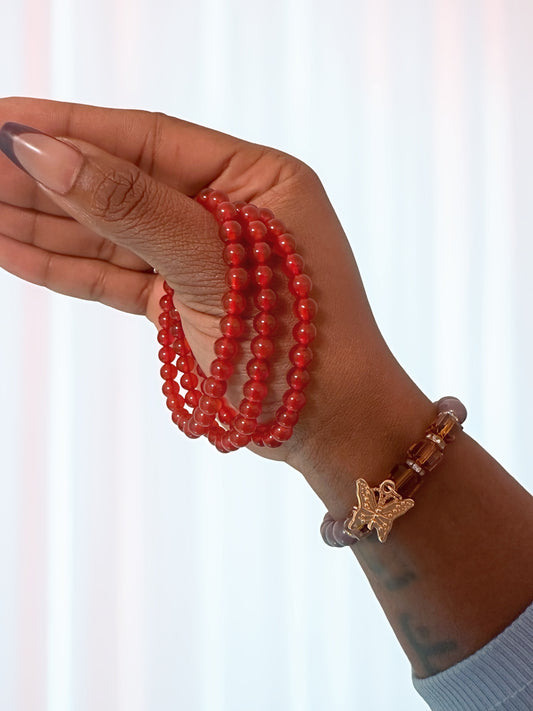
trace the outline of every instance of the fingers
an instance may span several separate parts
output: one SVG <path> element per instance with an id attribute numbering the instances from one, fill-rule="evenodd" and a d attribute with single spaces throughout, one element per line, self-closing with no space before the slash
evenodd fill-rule
<path id="1" fill-rule="evenodd" d="M 9 238 L 47 250 L 54 253 L 106 261 L 125 268 L 145 271 L 150 267 L 146 262 L 127 250 L 102 237 L 96 235 L 86 227 L 78 223 L 69 216 L 55 216 L 30 209 L 24 209 L 0 203 L 0 233 Z"/>
<path id="2" fill-rule="evenodd" d="M 135 314 L 147 314 L 149 301 L 154 287 L 155 275 L 149 273 L 124 269 L 98 260 L 84 259 L 53 253 L 0 235 L 0 263 L 4 269 L 14 275 L 32 283 L 49 288 L 56 292 L 83 299 L 94 300 L 106 305 Z"/>
<path id="3" fill-rule="evenodd" d="M 6 124 L 0 133 L 0 147 L 11 160 L 41 184 L 56 204 L 86 228 L 118 245 L 129 249 L 170 279 L 182 294 L 197 295 L 202 292 L 209 304 L 209 286 L 218 311 L 222 272 L 218 249 L 213 249 L 213 245 L 218 243 L 216 221 L 194 201 L 180 192 L 154 179 L 135 165 L 86 143 L 62 141 L 31 128 L 17 124 Z M 202 272 L 202 284 L 198 283 L 197 275 Z"/>
<path id="4" fill-rule="evenodd" d="M 112 109 L 51 101 L 23 98 L 0 99 L 0 125 L 9 122 L 16 122 L 39 128 L 50 135 L 76 138 L 95 145 L 110 153 L 133 163 L 157 180 L 173 186 L 179 191 L 191 196 L 220 176 L 236 152 L 249 145 L 251 150 L 258 148 L 222 133 L 158 113 L 142 111 Z M 0 175 L 0 197 L 7 186 Z"/>

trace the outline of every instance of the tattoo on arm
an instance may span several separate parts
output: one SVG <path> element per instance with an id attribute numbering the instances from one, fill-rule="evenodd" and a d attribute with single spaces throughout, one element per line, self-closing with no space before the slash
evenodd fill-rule
<path id="1" fill-rule="evenodd" d="M 407 640 L 416 654 L 425 672 L 430 676 L 439 672 L 446 668 L 446 665 L 439 664 L 439 658 L 457 649 L 458 646 L 456 642 L 452 640 L 431 641 L 429 628 L 425 626 L 420 626 L 416 627 L 413 623 L 410 614 L 406 613 L 401 615 L 399 619 L 401 628 Z"/>
<path id="2" fill-rule="evenodd" d="M 371 548 L 373 542 L 368 542 L 370 546 L 360 546 L 357 552 L 359 558 L 363 560 L 367 568 L 380 583 L 389 591 L 398 591 L 406 587 L 416 580 L 417 576 L 414 570 L 410 568 L 400 560 L 396 559 L 394 562 L 394 571 L 389 560 L 388 565 L 381 561 L 379 554 L 381 551 L 374 546 Z"/>

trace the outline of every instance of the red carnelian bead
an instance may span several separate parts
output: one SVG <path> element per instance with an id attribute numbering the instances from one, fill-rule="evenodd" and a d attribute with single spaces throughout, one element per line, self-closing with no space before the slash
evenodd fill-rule
<path id="1" fill-rule="evenodd" d="M 233 422 L 233 426 L 237 432 L 246 435 L 252 435 L 257 427 L 257 421 L 254 419 L 249 419 L 245 417 L 241 416 L 237 416 Z"/>
<path id="2" fill-rule="evenodd" d="M 217 446 L 217 441 L 219 441 L 219 435 L 217 430 L 213 425 L 209 430 L 207 436 L 208 440 L 213 446 Z"/>
<path id="3" fill-rule="evenodd" d="M 224 337 L 237 338 L 243 335 L 244 331 L 244 323 L 242 319 L 235 315 L 230 314 L 220 319 L 220 330 Z"/>
<path id="4" fill-rule="evenodd" d="M 229 220 L 229 221 L 222 223 L 219 228 L 219 233 L 220 239 L 224 242 L 233 243 L 237 243 L 241 241 L 242 237 L 242 228 L 239 222 L 235 220 Z"/>
<path id="5" fill-rule="evenodd" d="M 165 380 L 163 384 L 162 389 L 163 394 L 167 397 L 172 396 L 179 395 L 180 393 L 179 385 L 173 380 Z"/>
<path id="6" fill-rule="evenodd" d="M 233 360 L 237 356 L 239 349 L 238 343 L 234 340 L 226 337 L 223 337 L 216 340 L 214 346 L 214 351 L 217 357 L 223 360 Z"/>
<path id="7" fill-rule="evenodd" d="M 203 393 L 208 396 L 216 398 L 220 398 L 224 396 L 227 388 L 227 383 L 222 379 L 218 379 L 214 377 L 207 377 L 202 386 Z M 217 360 L 216 362 L 221 363 L 222 361 Z"/>
<path id="8" fill-rule="evenodd" d="M 241 200 L 242 201 L 236 201 L 233 203 L 235 206 L 238 212 L 239 212 L 243 209 L 242 208 L 246 207 L 247 203 L 246 202 Z"/>
<path id="9" fill-rule="evenodd" d="M 234 430 L 230 432 L 229 440 L 235 447 L 239 448 L 247 446 L 251 441 L 251 436 L 243 434 Z"/>
<path id="10" fill-rule="evenodd" d="M 269 234 L 275 237 L 279 237 L 286 232 L 285 226 L 282 221 L 276 218 L 272 218 L 274 219 L 268 221 L 267 227 Z"/>
<path id="11" fill-rule="evenodd" d="M 288 273 L 296 275 L 300 275 L 304 268 L 304 261 L 302 256 L 298 254 L 294 253 L 287 256 L 285 263 L 285 267 Z"/>
<path id="12" fill-rule="evenodd" d="M 235 242 L 226 245 L 223 251 L 223 258 L 225 263 L 230 266 L 240 266 L 245 262 L 246 258 L 246 251 L 244 246 L 241 243 Z"/>
<path id="13" fill-rule="evenodd" d="M 252 401 L 245 399 L 240 402 L 239 411 L 245 418 L 254 419 L 258 417 L 261 413 L 262 409 L 262 404 L 259 402 Z"/>
<path id="14" fill-rule="evenodd" d="M 159 315 L 158 319 L 159 325 L 165 330 L 169 328 L 171 324 L 171 318 L 169 313 L 167 312 L 163 312 Z"/>
<path id="15" fill-rule="evenodd" d="M 252 255 L 256 262 L 260 264 L 264 264 L 269 261 L 272 251 L 270 246 L 267 242 L 263 241 L 259 241 L 253 244 L 252 251 Z"/>
<path id="16" fill-rule="evenodd" d="M 254 317 L 253 324 L 255 330 L 259 335 L 263 336 L 267 336 L 271 334 L 275 331 L 276 327 L 276 319 L 272 314 L 268 313 L 260 312 Z"/>
<path id="17" fill-rule="evenodd" d="M 276 303 L 277 297 L 275 293 L 272 289 L 268 288 L 261 288 L 254 298 L 254 302 L 256 306 L 260 311 L 267 312 L 271 311 L 274 307 Z"/>
<path id="18" fill-rule="evenodd" d="M 272 428 L 271 433 L 272 438 L 279 442 L 284 442 L 288 440 L 292 436 L 293 432 L 293 428 L 284 426 L 278 424 Z"/>
<path id="19" fill-rule="evenodd" d="M 172 420 L 179 428 L 182 432 L 184 426 L 191 416 L 185 409 L 172 412 Z"/>
<path id="20" fill-rule="evenodd" d="M 166 404 L 169 410 L 174 411 L 179 410 L 183 408 L 185 404 L 185 400 L 182 396 L 178 395 L 170 395 L 166 400 Z"/>
<path id="21" fill-rule="evenodd" d="M 207 429 L 212 425 L 215 419 L 215 414 L 211 413 L 205 413 L 200 409 L 196 408 L 193 413 L 193 417 L 196 422 L 204 428 Z"/>
<path id="22" fill-rule="evenodd" d="M 283 396 L 283 403 L 285 407 L 289 410 L 296 411 L 300 411 L 304 406 L 306 402 L 306 397 L 303 392 L 292 389 L 285 392 Z"/>
<path id="23" fill-rule="evenodd" d="M 223 449 L 227 452 L 235 451 L 240 447 L 234 444 L 231 440 L 230 432 L 225 432 L 222 436 L 221 441 L 221 445 Z"/>
<path id="24" fill-rule="evenodd" d="M 173 323 L 170 328 L 170 333 L 176 338 L 182 340 L 184 339 L 184 332 L 182 328 L 181 323 Z"/>
<path id="25" fill-rule="evenodd" d="M 215 213 L 215 217 L 220 223 L 231 220 L 235 220 L 237 218 L 238 214 L 237 210 L 231 202 L 222 202 L 217 205 Z"/>
<path id="26" fill-rule="evenodd" d="M 176 366 L 171 363 L 165 363 L 160 370 L 161 377 L 165 380 L 174 380 L 176 377 L 178 372 Z"/>
<path id="27" fill-rule="evenodd" d="M 224 294 L 222 301 L 223 307 L 228 314 L 237 315 L 242 314 L 246 307 L 246 300 L 242 293 L 237 291 L 229 291 Z"/>
<path id="28" fill-rule="evenodd" d="M 254 401 L 262 401 L 266 396 L 268 392 L 268 388 L 266 384 L 262 382 L 253 380 L 248 380 L 243 387 L 243 391 L 245 398 Z"/>
<path id="29" fill-rule="evenodd" d="M 177 355 L 182 356 L 182 355 L 186 355 L 190 353 L 190 349 L 187 343 L 186 343 L 181 340 L 175 340 L 172 346 Z"/>
<path id="30" fill-rule="evenodd" d="M 220 410 L 221 406 L 221 399 L 213 397 L 203 394 L 199 400 L 198 406 L 202 412 L 204 412 L 207 414 L 216 414 Z"/>
<path id="31" fill-rule="evenodd" d="M 172 297 L 168 294 L 167 294 L 160 298 L 159 304 L 162 311 L 169 312 L 172 308 L 173 310 L 173 302 Z"/>
<path id="32" fill-rule="evenodd" d="M 259 211 L 259 219 L 263 221 L 266 225 L 270 220 L 274 218 L 274 214 L 270 209 L 266 208 L 260 208 Z"/>
<path id="33" fill-rule="evenodd" d="M 200 204 L 205 205 L 207 202 L 209 195 L 213 192 L 213 188 L 207 188 L 203 190 L 196 196 L 196 201 Z"/>
<path id="34" fill-rule="evenodd" d="M 239 212 L 242 217 L 248 222 L 252 222 L 258 220 L 259 216 L 259 210 L 255 205 L 251 204 L 245 204 L 244 206 L 240 207 Z"/>
<path id="35" fill-rule="evenodd" d="M 158 356 L 160 360 L 164 363 L 171 363 L 174 359 L 176 355 L 175 350 L 167 345 L 159 350 Z"/>
<path id="36" fill-rule="evenodd" d="M 311 362 L 313 358 L 313 354 L 311 349 L 306 347 L 302 345 L 295 345 L 291 350 L 289 354 L 289 358 L 291 362 L 294 365 L 300 368 L 305 368 Z"/>
<path id="37" fill-rule="evenodd" d="M 309 374 L 306 369 L 296 368 L 292 368 L 287 375 L 287 381 L 290 387 L 295 390 L 300 391 L 304 389 L 308 385 L 310 378 Z"/>
<path id="38" fill-rule="evenodd" d="M 298 322 L 293 329 L 293 336 L 296 341 L 304 345 L 308 345 L 316 336 L 316 328 L 314 324 L 309 322 Z"/>
<path id="39" fill-rule="evenodd" d="M 239 291 L 245 289 L 249 282 L 249 278 L 248 271 L 241 267 L 234 267 L 229 269 L 226 275 L 226 283 L 234 290 Z"/>
<path id="40" fill-rule="evenodd" d="M 268 377 L 270 372 L 270 368 L 265 360 L 257 359 L 253 359 L 248 362 L 246 369 L 248 374 L 251 379 L 259 381 L 265 381 Z"/>
<path id="41" fill-rule="evenodd" d="M 257 219 L 248 223 L 248 234 L 251 241 L 257 243 L 263 243 L 267 235 L 267 229 L 263 222 Z"/>
<path id="42" fill-rule="evenodd" d="M 186 403 L 189 407 L 194 408 L 198 406 L 199 400 L 202 394 L 197 390 L 188 390 L 185 395 L 185 399 Z"/>
<path id="43" fill-rule="evenodd" d="M 226 361 L 219 359 L 215 359 L 211 364 L 210 368 L 210 372 L 217 380 L 221 380 L 226 381 L 230 378 L 232 374 L 234 369 L 232 364 Z M 206 394 L 209 394 L 206 390 Z"/>
<path id="44" fill-rule="evenodd" d="M 289 288 L 292 293 L 298 296 L 303 298 L 308 296 L 312 288 L 312 282 L 309 276 L 305 274 L 297 274 L 290 280 L 289 284 Z"/>
<path id="45" fill-rule="evenodd" d="M 269 266 L 262 264 L 254 269 L 253 276 L 255 283 L 261 287 L 267 287 L 271 281 L 273 276 L 272 270 Z"/>
<path id="46" fill-rule="evenodd" d="M 269 339 L 263 336 L 256 336 L 251 342 L 251 351 L 256 358 L 267 359 L 271 357 L 274 351 L 274 346 L 273 342 Z"/>
<path id="47" fill-rule="evenodd" d="M 169 331 L 163 329 L 159 331 L 157 338 L 158 342 L 162 345 L 167 346 L 173 344 L 174 338 Z"/>
<path id="48" fill-rule="evenodd" d="M 295 303 L 293 307 L 293 312 L 298 319 L 302 321 L 309 321 L 313 320 L 316 315 L 317 310 L 318 306 L 315 300 L 311 298 L 299 298 Z"/>
<path id="49" fill-rule="evenodd" d="M 194 439 L 199 437 L 203 435 L 206 430 L 205 428 L 194 421 L 191 417 L 184 426 L 183 431 L 186 436 Z"/>
<path id="50" fill-rule="evenodd" d="M 271 433 L 267 435 L 266 435 L 263 440 L 264 446 L 271 448 L 275 448 L 281 446 L 282 442 L 279 441 L 275 439 Z"/>
<path id="51" fill-rule="evenodd" d="M 196 374 L 189 372 L 185 372 L 180 379 L 180 385 L 186 390 L 191 390 L 195 389 L 198 384 L 198 378 Z"/>
<path id="52" fill-rule="evenodd" d="M 276 241 L 275 250 L 278 254 L 283 255 L 293 255 L 296 247 L 296 243 L 294 238 L 290 233 L 285 233 L 278 236 Z"/>
<path id="53" fill-rule="evenodd" d="M 259 425 L 255 431 L 252 436 L 252 439 L 255 445 L 263 447 L 264 445 L 264 439 L 268 433 L 268 429 L 266 425 Z"/>
<path id="54" fill-rule="evenodd" d="M 231 408 L 222 405 L 218 413 L 218 417 L 219 421 L 223 424 L 231 424 L 234 418 L 234 414 Z"/>
<path id="55" fill-rule="evenodd" d="M 221 191 L 217 190 L 213 190 L 207 198 L 205 205 L 210 211 L 214 213 L 219 204 L 223 203 L 228 202 L 228 196 Z"/>
<path id="56" fill-rule="evenodd" d="M 298 422 L 299 416 L 299 412 L 295 410 L 290 410 L 283 406 L 277 410 L 275 417 L 277 423 L 286 427 L 292 427 Z"/>
<path id="57" fill-rule="evenodd" d="M 178 370 L 183 373 L 188 373 L 192 371 L 196 365 L 196 361 L 192 355 L 185 355 L 179 357 L 176 363 Z"/>
<path id="58" fill-rule="evenodd" d="M 172 296 L 174 293 L 174 289 L 165 281 L 164 280 L 163 285 L 164 291 Z"/>

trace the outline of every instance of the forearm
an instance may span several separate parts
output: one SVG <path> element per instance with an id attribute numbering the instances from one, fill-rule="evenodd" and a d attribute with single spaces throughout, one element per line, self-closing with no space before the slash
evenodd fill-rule
<path id="1" fill-rule="evenodd" d="M 502 630 L 526 608 L 533 596 L 533 499 L 496 461 L 465 433 L 460 433 L 446 449 L 443 460 L 436 470 L 428 474 L 424 484 L 414 496 L 415 507 L 395 522 L 389 537 L 383 545 L 373 535 L 351 546 L 409 659 L 417 676 L 424 677 L 445 669 L 477 650 Z M 321 497 L 335 518 L 345 518 L 356 501 L 355 480 L 361 476 L 374 486 L 386 478 L 392 466 L 402 461 L 407 447 L 419 438 L 435 414 L 435 409 L 409 380 L 397 371 L 388 406 L 383 400 L 382 427 L 374 407 L 368 424 L 373 431 L 362 440 L 360 431 L 354 434 L 351 454 L 347 446 L 340 461 L 332 454 L 330 471 L 322 461 L 320 479 L 314 462 L 309 463 L 312 479 L 322 481 Z M 386 385 L 377 388 L 374 405 L 385 395 Z M 368 444 L 375 446 L 372 460 Z M 305 462 L 298 467 L 306 474 Z"/>

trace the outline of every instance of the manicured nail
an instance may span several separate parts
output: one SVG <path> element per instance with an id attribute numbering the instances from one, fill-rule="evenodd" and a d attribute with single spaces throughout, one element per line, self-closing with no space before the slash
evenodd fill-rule
<path id="1" fill-rule="evenodd" d="M 77 148 L 63 141 L 30 127 L 17 123 L 10 122 L 3 125 L 0 131 L 0 150 L 16 165 L 44 186 L 49 189 L 60 194 L 67 194 L 72 187 L 78 175 L 84 158 Z"/>

